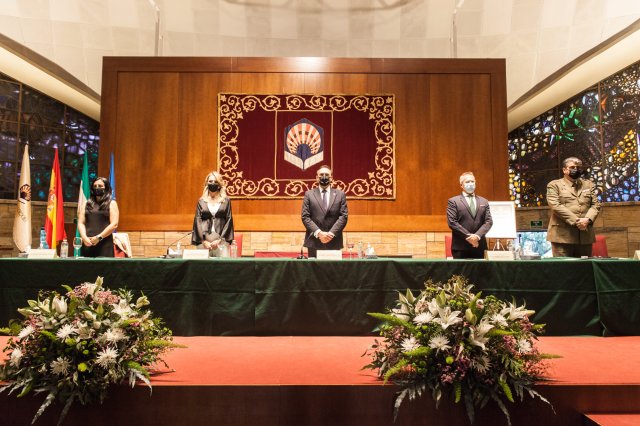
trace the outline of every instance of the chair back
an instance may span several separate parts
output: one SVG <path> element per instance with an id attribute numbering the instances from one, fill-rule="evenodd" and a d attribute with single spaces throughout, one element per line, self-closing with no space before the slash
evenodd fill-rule
<path id="1" fill-rule="evenodd" d="M 237 247 L 237 253 L 238 257 L 241 257 L 242 255 L 243 235 L 243 234 L 238 232 L 234 232 L 234 239 L 236 243 Z"/>
<path id="2" fill-rule="evenodd" d="M 123 258 L 129 258 L 133 257 L 131 245 L 128 233 L 119 232 L 117 233 L 113 233 L 114 251 L 114 257 Z"/>
<path id="3" fill-rule="evenodd" d="M 609 257 L 608 252 L 606 240 L 606 235 L 595 235 L 595 241 L 592 246 L 592 257 Z"/>
<path id="4" fill-rule="evenodd" d="M 451 250 L 452 244 L 452 236 L 450 235 L 445 235 L 445 254 L 447 258 L 453 257 L 452 256 L 452 248 Z"/>

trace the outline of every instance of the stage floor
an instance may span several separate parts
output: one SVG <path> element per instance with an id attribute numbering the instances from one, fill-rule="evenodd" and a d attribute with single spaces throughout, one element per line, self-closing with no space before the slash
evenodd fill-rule
<path id="1" fill-rule="evenodd" d="M 175 341 L 189 347 L 170 351 L 165 358 L 171 370 L 153 377 L 153 396 L 144 386 L 116 389 L 102 406 L 72 408 L 67 424 L 81 424 L 89 420 L 94 425 L 125 421 L 141 424 L 307 425 L 344 424 L 390 425 L 394 385 L 383 386 L 372 371 L 360 369 L 370 360 L 362 355 L 373 342 L 373 337 L 279 337 L 176 337 Z M 511 407 L 513 424 L 583 424 L 583 413 L 640 413 L 640 337 L 541 337 L 538 347 L 543 352 L 557 354 L 563 358 L 549 360 L 549 381 L 539 385 L 537 390 L 553 402 L 556 413 L 538 401 L 527 400 L 517 408 Z M 444 402 L 437 411 L 429 399 L 403 406 L 396 425 L 467 424 L 463 407 Z M 20 399 L 0 394 L 0 416 L 6 413 L 12 421 L 7 424 L 27 424 L 38 406 L 36 398 Z M 489 406 L 478 415 L 475 425 L 506 424 L 498 410 Z M 60 412 L 58 407 L 46 411 L 41 424 L 47 424 Z M 0 345 L 5 346 L 7 338 L 1 337 Z"/>
<path id="2" fill-rule="evenodd" d="M 176 337 L 175 341 L 189 348 L 170 351 L 165 358 L 174 372 L 153 377 L 153 386 L 175 385 L 377 385 L 381 384 L 372 370 L 361 370 L 362 366 L 368 363 L 369 359 L 361 356 L 374 341 L 374 337 Z M 597 384 L 640 385 L 640 336 L 603 338 L 595 337 L 540 337 L 538 347 L 541 352 L 556 354 L 563 358 L 549 360 L 549 385 L 592 385 Z"/>

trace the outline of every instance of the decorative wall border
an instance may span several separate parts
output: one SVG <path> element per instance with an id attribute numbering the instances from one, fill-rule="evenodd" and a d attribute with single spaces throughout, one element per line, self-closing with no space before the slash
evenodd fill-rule
<path id="1" fill-rule="evenodd" d="M 395 159 L 395 98 L 394 94 L 358 95 L 275 94 L 258 94 L 218 93 L 218 160 L 219 170 L 227 182 L 227 191 L 229 195 L 238 198 L 266 199 L 283 198 L 301 198 L 307 190 L 313 187 L 315 183 L 302 180 L 277 180 L 272 177 L 265 177 L 256 181 L 245 178 L 241 169 L 239 147 L 242 142 L 238 122 L 248 114 L 259 109 L 266 111 L 327 111 L 340 112 L 352 109 L 368 115 L 368 119 L 374 121 L 374 133 L 376 144 L 374 159 L 375 169 L 366 171 L 365 176 L 347 182 L 339 179 L 334 180 L 334 186 L 344 191 L 350 197 L 361 199 L 380 199 L 391 200 L 396 198 Z"/>

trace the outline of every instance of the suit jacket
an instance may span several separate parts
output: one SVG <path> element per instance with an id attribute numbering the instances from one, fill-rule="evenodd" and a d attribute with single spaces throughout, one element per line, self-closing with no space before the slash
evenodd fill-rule
<path id="1" fill-rule="evenodd" d="M 233 221 L 231 207 L 231 200 L 228 197 L 220 206 L 215 215 L 212 215 L 205 200 L 199 199 L 196 208 L 196 213 L 194 219 L 192 231 L 192 245 L 201 245 L 204 240 L 213 241 L 220 237 L 230 244 L 234 237 Z"/>
<path id="2" fill-rule="evenodd" d="M 483 250 L 487 249 L 486 233 L 491 229 L 493 223 L 490 211 L 488 200 L 482 197 L 476 195 L 476 215 L 472 217 L 470 209 L 464 196 L 462 194 L 448 199 L 447 214 L 448 227 L 452 230 L 452 250 L 463 250 L 472 249 L 472 246 L 465 239 L 471 234 L 476 234 L 481 238 L 479 244 L 479 249 Z"/>
<path id="3" fill-rule="evenodd" d="M 346 200 L 346 196 L 343 191 L 331 188 L 328 208 L 325 208 L 322 203 L 320 188 L 314 188 L 305 193 L 303 201 L 301 217 L 306 230 L 304 246 L 310 248 L 333 250 L 343 249 L 343 237 L 342 232 L 347 223 L 348 217 L 348 210 Z M 319 239 L 312 236 L 318 229 L 325 232 L 332 232 L 335 237 L 327 244 L 323 244 Z"/>
<path id="4" fill-rule="evenodd" d="M 547 237 L 549 242 L 568 244 L 592 244 L 595 240 L 595 232 L 592 225 L 589 225 L 585 231 L 579 230 L 575 225 L 576 219 L 585 217 L 595 221 L 600 211 L 600 205 L 596 195 L 595 188 L 591 181 L 584 179 L 577 179 L 574 185 L 566 179 L 562 178 L 550 182 L 547 186 L 546 200 L 551 212 Z"/>

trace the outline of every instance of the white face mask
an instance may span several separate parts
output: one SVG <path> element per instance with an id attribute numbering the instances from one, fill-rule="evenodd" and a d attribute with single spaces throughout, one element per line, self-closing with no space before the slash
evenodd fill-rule
<path id="1" fill-rule="evenodd" d="M 469 182 L 468 183 L 464 183 L 463 187 L 464 191 L 470 194 L 474 193 L 475 189 L 475 183 Z"/>

